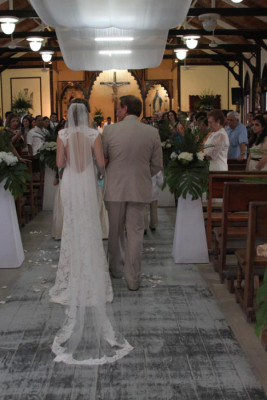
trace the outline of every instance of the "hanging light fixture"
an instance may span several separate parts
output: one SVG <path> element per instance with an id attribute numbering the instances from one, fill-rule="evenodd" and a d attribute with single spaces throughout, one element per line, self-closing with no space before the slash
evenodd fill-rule
<path id="1" fill-rule="evenodd" d="M 198 44 L 198 38 L 199 40 L 200 36 L 189 35 L 191 36 L 185 36 L 184 38 L 186 46 L 190 49 L 192 49 L 196 48 Z"/>
<path id="2" fill-rule="evenodd" d="M 39 51 L 42 45 L 43 38 L 41 37 L 31 37 L 27 38 L 27 41 L 29 41 L 29 45 L 32 51 Z"/>
<path id="3" fill-rule="evenodd" d="M 230 0 L 234 3 L 240 3 L 244 0 Z"/>
<path id="4" fill-rule="evenodd" d="M 186 58 L 187 52 L 189 50 L 185 49 L 177 49 L 176 51 L 175 49 L 176 56 L 178 60 L 184 60 Z"/>
<path id="5" fill-rule="evenodd" d="M 12 34 L 13 33 L 15 29 L 16 23 L 18 23 L 19 19 L 17 17 L 5 16 L 0 18 L 1 28 L 3 32 L 4 33 L 8 35 Z"/>
<path id="6" fill-rule="evenodd" d="M 51 51 L 41 51 L 40 53 L 44 62 L 48 62 L 51 61 L 53 53 L 55 52 Z"/>
<path id="7" fill-rule="evenodd" d="M 199 15 L 199 19 L 202 23 L 203 24 L 203 28 L 207 31 L 214 31 L 217 25 L 217 21 L 220 17 L 220 15 L 216 13 L 207 13 L 205 14 Z"/>

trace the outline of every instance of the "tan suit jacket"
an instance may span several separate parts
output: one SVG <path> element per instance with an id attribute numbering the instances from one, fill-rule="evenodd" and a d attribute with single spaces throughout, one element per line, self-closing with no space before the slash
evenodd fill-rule
<path id="1" fill-rule="evenodd" d="M 107 184 L 105 194 L 105 201 L 138 202 L 147 203 L 151 202 L 152 194 L 152 186 L 151 177 L 163 168 L 162 159 L 162 151 L 160 138 L 157 129 L 145 124 L 141 123 L 135 115 L 128 115 L 121 122 L 105 127 L 102 135 L 104 154 L 109 161 L 106 170 L 106 180 Z"/>

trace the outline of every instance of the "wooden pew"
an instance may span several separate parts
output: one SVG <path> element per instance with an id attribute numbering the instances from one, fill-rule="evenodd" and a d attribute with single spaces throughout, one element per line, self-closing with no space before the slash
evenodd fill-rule
<path id="1" fill-rule="evenodd" d="M 228 159 L 227 162 L 228 166 L 228 170 L 231 171 L 242 171 L 244 172 L 246 168 L 247 162 L 247 160 L 245 159 L 241 160 L 233 159 Z"/>
<path id="2" fill-rule="evenodd" d="M 44 185 L 44 169 L 39 159 L 35 157 L 31 156 L 27 156 L 27 159 L 31 160 L 32 164 L 32 185 L 36 196 L 36 192 L 37 192 L 38 200 L 39 204 L 36 204 L 36 213 L 38 210 L 38 205 L 41 210 L 42 208 L 43 195 Z"/>
<path id="3" fill-rule="evenodd" d="M 218 263 L 220 278 L 221 282 L 223 282 L 225 277 L 226 268 L 227 239 L 232 238 L 245 238 L 247 235 L 247 227 L 241 226 L 229 226 L 230 219 L 229 217 L 235 213 L 240 212 L 247 213 L 247 221 L 248 219 L 249 202 L 254 201 L 260 201 L 263 199 L 267 199 L 267 184 L 236 182 L 226 182 L 224 185 L 224 189 L 222 217 L 222 226 L 214 229 L 216 239 L 219 243 L 220 253 Z M 228 281 L 230 289 L 233 289 L 234 280 L 236 276 L 228 276 Z"/>
<path id="4" fill-rule="evenodd" d="M 221 199 L 222 201 L 223 196 L 224 182 L 237 182 L 244 178 L 251 177 L 267 177 L 267 172 L 257 172 L 229 171 L 218 171 L 216 172 L 211 172 L 209 175 L 209 195 L 207 205 L 207 213 L 203 215 L 205 219 L 206 216 L 206 227 L 207 245 L 210 252 L 212 245 L 212 230 L 215 223 L 220 224 L 222 219 L 222 214 L 220 210 L 218 210 L 218 203 L 215 211 L 214 206 L 217 203 L 213 203 L 215 199 Z M 235 221 L 247 221 L 247 216 L 238 215 L 230 217 Z"/>
<path id="5" fill-rule="evenodd" d="M 27 189 L 24 195 L 26 198 L 30 208 L 30 214 L 32 219 L 37 213 L 38 203 L 37 205 L 38 189 L 34 188 L 33 181 L 32 163 L 28 163 L 30 164 L 27 164 L 29 175 L 30 173 L 31 179 L 28 183 L 27 181 Z"/>
<path id="6" fill-rule="evenodd" d="M 235 292 L 237 301 L 239 302 L 249 320 L 251 321 L 255 319 L 254 290 L 254 276 L 259 274 L 263 275 L 264 271 L 267 266 L 267 258 L 265 257 L 257 256 L 256 251 L 256 239 L 259 237 L 262 243 L 267 243 L 267 201 L 261 201 L 259 202 L 251 202 L 249 205 L 249 216 L 248 225 L 247 244 L 246 249 L 238 249 L 235 253 L 238 261 L 237 276 L 237 283 Z M 240 285 L 244 276 L 244 288 Z"/>
<path id="7" fill-rule="evenodd" d="M 18 221 L 19 226 L 21 227 L 25 226 L 26 220 L 25 206 L 26 202 L 26 198 L 23 194 L 23 196 L 18 197 L 15 201 L 16 210 Z"/>

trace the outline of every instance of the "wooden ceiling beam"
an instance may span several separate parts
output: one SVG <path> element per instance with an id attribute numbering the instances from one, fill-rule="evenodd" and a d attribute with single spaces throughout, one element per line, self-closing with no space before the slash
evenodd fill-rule
<path id="1" fill-rule="evenodd" d="M 220 54 L 221 55 L 214 54 L 210 54 L 205 53 L 201 54 L 188 54 L 186 58 L 187 59 L 210 59 L 214 61 L 219 61 L 222 59 L 225 61 L 231 61 L 235 62 L 237 61 L 237 57 L 236 55 Z M 174 54 L 165 54 L 163 57 L 163 59 L 176 59 L 176 55 Z"/>
<path id="2" fill-rule="evenodd" d="M 241 16 L 267 16 L 267 8 L 265 7 L 239 8 L 231 7 L 227 7 L 223 8 L 190 8 L 187 17 L 194 17 L 198 16 L 202 14 L 211 13 L 217 13 L 223 16 L 236 16 L 234 17 Z M 0 17 L 7 15 L 14 16 L 20 18 L 40 18 L 34 9 L 24 9 L 22 10 L 0 10 Z"/>
<path id="3" fill-rule="evenodd" d="M 17 47 L 11 49 L 8 47 L 0 47 L 0 55 L 2 55 L 4 53 L 18 53 L 22 52 L 23 53 L 27 52 L 32 53 L 36 53 L 31 50 L 30 47 L 22 46 L 17 45 Z M 59 46 L 43 46 L 45 47 L 41 47 L 40 51 L 50 51 L 59 52 L 61 51 Z"/>
<path id="4" fill-rule="evenodd" d="M 217 50 L 223 50 L 231 52 L 237 52 L 235 51 L 244 52 L 253 52 L 257 50 L 261 47 L 260 44 L 218 44 L 216 48 L 211 48 L 208 43 L 203 44 L 198 42 L 198 46 L 193 50 L 200 50 L 205 49 L 212 50 L 216 49 Z M 166 46 L 166 50 L 174 50 L 179 48 L 184 49 L 188 49 L 186 45 L 184 44 L 167 44 Z"/>
<path id="5" fill-rule="evenodd" d="M 41 63 L 42 64 L 44 63 L 41 58 L 33 57 L 22 57 L 24 56 L 17 58 L 0 58 L 0 65 L 13 65 L 22 62 L 32 62 L 36 61 Z M 63 57 L 61 56 L 53 56 L 53 61 L 58 61 L 63 60 Z"/>
<path id="6" fill-rule="evenodd" d="M 258 39 L 256 38 L 266 39 L 267 37 L 267 29 L 260 29 L 262 30 L 254 29 L 215 29 L 214 34 L 216 36 L 242 36 L 246 38 L 253 38 Z M 183 36 L 188 35 L 200 35 L 211 36 L 213 32 L 208 32 L 204 29 L 170 29 L 169 32 L 168 36 L 171 37 Z"/>

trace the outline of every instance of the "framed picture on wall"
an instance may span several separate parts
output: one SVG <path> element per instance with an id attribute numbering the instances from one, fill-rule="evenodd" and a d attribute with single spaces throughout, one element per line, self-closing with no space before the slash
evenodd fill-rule
<path id="1" fill-rule="evenodd" d="M 16 99 L 20 94 L 25 98 L 30 100 L 32 104 L 32 109 L 29 109 L 29 112 L 33 114 L 33 116 L 42 115 L 42 108 L 41 85 L 41 77 L 18 77 L 14 78 L 10 78 L 10 83 L 11 91 L 10 89 L 11 97 L 11 103 L 12 105 L 12 100 Z"/>

